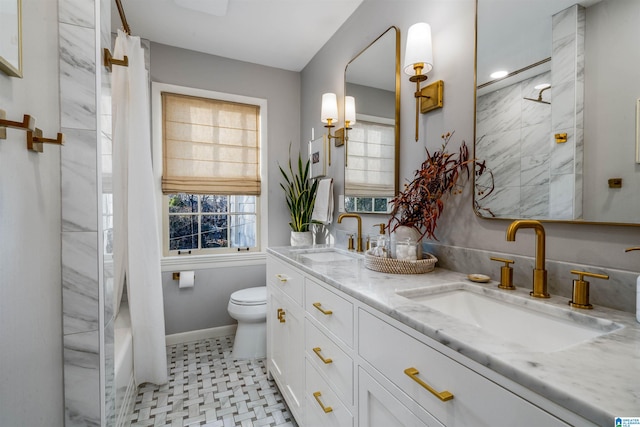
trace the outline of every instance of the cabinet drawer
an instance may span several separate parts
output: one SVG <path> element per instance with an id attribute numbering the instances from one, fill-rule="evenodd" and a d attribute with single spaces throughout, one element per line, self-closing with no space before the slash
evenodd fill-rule
<path id="1" fill-rule="evenodd" d="M 539 408 L 446 356 L 369 313 L 359 309 L 359 354 L 376 369 L 428 412 L 434 416 L 442 423 L 450 427 L 511 425 L 526 426 L 560 426 L 566 424 Z M 443 395 L 446 390 L 454 396 L 451 400 L 442 401 L 427 389 L 426 385 Z M 413 377 L 404 371 L 414 367 Z"/>
<path id="2" fill-rule="evenodd" d="M 353 347 L 353 304 L 332 292 L 307 277 L 305 280 L 305 310 L 315 319 L 337 337 L 350 347 Z"/>
<path id="3" fill-rule="evenodd" d="M 358 403 L 359 425 L 363 426 L 372 427 L 444 427 L 444 426 L 428 414 L 422 417 L 428 420 L 427 422 L 419 418 L 390 393 L 387 388 L 391 386 L 384 387 L 360 367 L 359 370 L 359 380 Z"/>
<path id="4" fill-rule="evenodd" d="M 307 359 L 306 364 L 306 394 L 305 396 L 306 404 L 305 427 L 312 427 L 321 426 L 330 427 L 353 427 L 353 417 L 351 413 L 335 393 L 331 389 L 320 375 L 312 364 Z"/>
<path id="5" fill-rule="evenodd" d="M 303 285 L 303 277 L 301 273 L 291 266 L 281 262 L 272 256 L 269 255 L 267 265 L 267 282 L 281 290 L 293 299 L 298 305 L 302 305 Z"/>
<path id="6" fill-rule="evenodd" d="M 334 389 L 341 399 L 350 405 L 353 405 L 353 363 L 352 359 L 310 321 L 307 319 L 305 322 L 305 346 L 307 357 L 313 361 L 318 371 L 324 374 L 333 385 Z"/>

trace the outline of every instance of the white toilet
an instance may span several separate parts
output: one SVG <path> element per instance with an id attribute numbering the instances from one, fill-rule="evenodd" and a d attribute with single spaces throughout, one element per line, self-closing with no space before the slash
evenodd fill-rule
<path id="1" fill-rule="evenodd" d="M 239 290 L 232 294 L 228 306 L 228 312 L 231 317 L 237 320 L 238 324 L 235 337 L 232 353 L 232 357 L 236 359 L 247 359 L 264 358 L 266 355 L 266 307 L 267 297 L 266 286 L 262 286 Z"/>

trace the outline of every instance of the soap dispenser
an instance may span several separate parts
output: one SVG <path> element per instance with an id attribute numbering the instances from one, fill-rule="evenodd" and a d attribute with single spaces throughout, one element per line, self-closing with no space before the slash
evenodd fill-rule
<path id="1" fill-rule="evenodd" d="M 640 324 L 640 276 L 638 276 L 636 283 L 636 319 Z M 640 247 L 630 247 L 625 250 L 625 252 L 635 251 L 638 250 L 640 251 Z"/>

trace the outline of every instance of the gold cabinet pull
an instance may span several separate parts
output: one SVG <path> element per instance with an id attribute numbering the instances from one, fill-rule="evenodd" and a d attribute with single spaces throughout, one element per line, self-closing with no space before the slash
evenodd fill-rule
<path id="1" fill-rule="evenodd" d="M 326 406 L 320 401 L 321 392 L 317 391 L 319 392 L 314 392 L 313 395 L 316 400 L 322 409 L 325 413 L 329 413 L 333 411 L 332 407 L 328 406 Z"/>
<path id="2" fill-rule="evenodd" d="M 313 352 L 321 359 L 324 364 L 328 364 L 332 363 L 332 359 L 330 358 L 325 358 L 320 354 L 321 350 L 320 346 L 315 348 L 313 348 Z"/>
<path id="3" fill-rule="evenodd" d="M 322 307 L 320 302 L 317 302 L 312 304 L 313 306 L 325 315 L 331 315 L 333 311 L 329 310 L 324 310 Z"/>
<path id="4" fill-rule="evenodd" d="M 279 308 L 277 310 L 277 317 L 280 322 L 281 323 L 285 323 L 286 321 L 284 317 L 285 316 L 285 312 L 283 309 Z"/>
<path id="5" fill-rule="evenodd" d="M 404 373 L 424 388 L 437 397 L 442 401 L 447 401 L 453 399 L 454 395 L 449 392 L 450 391 L 445 391 L 439 392 L 424 382 L 424 381 L 416 376 L 419 375 L 419 371 L 415 367 L 411 367 L 404 370 Z"/>
<path id="6" fill-rule="evenodd" d="M 281 274 L 276 274 L 275 276 L 279 281 L 284 283 L 288 281 L 289 278 L 285 275 Z"/>

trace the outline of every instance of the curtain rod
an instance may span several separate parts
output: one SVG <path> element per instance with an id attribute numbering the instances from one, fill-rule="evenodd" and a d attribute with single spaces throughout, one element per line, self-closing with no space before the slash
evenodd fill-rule
<path id="1" fill-rule="evenodd" d="M 121 0 L 115 0 L 116 5 L 122 22 L 124 32 L 131 36 L 131 30 L 127 22 L 127 20 L 125 14 L 124 9 L 121 3 Z"/>

